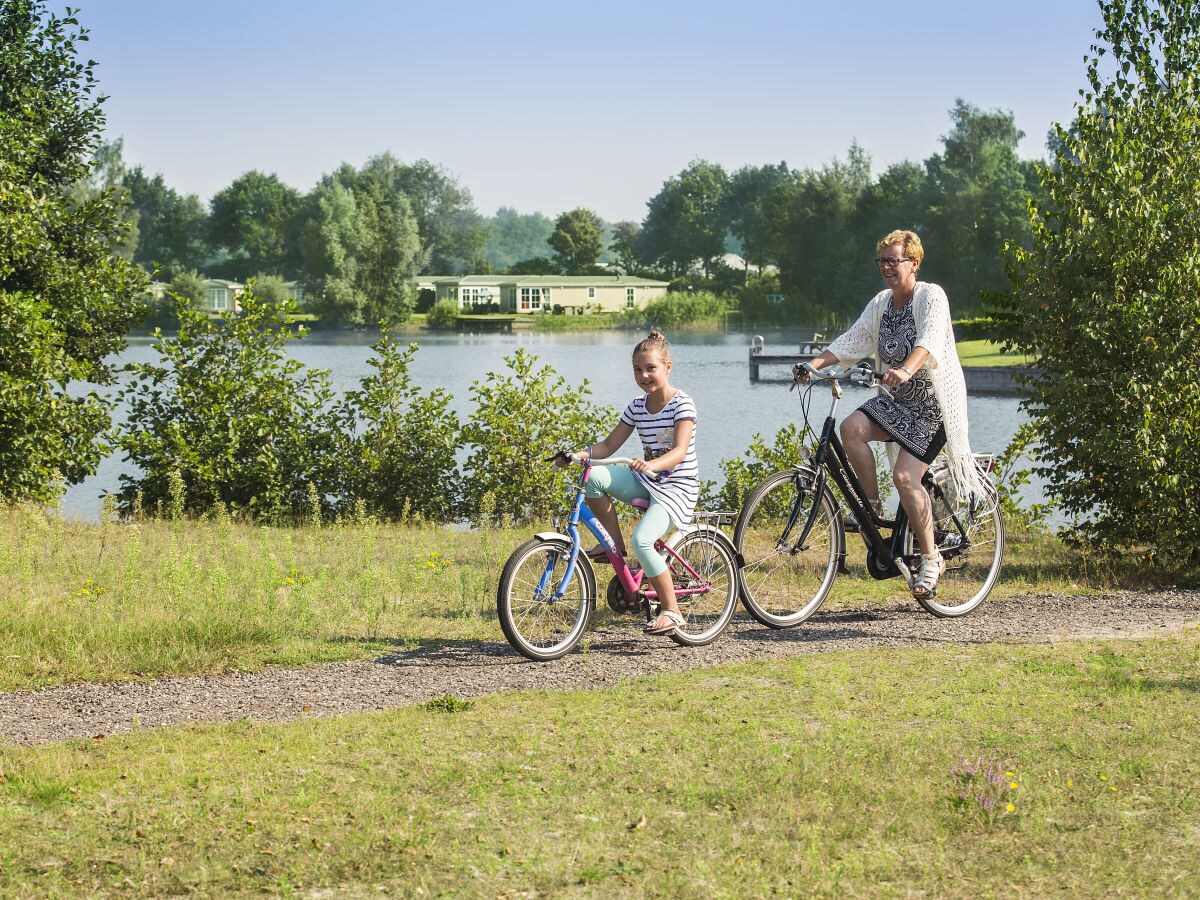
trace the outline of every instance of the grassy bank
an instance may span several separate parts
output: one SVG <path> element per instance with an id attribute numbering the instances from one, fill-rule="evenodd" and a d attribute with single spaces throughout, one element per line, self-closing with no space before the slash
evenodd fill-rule
<path id="1" fill-rule="evenodd" d="M 1031 361 L 1023 354 L 1013 352 L 1006 353 L 1001 351 L 1001 345 L 995 342 L 984 340 L 957 341 L 957 349 L 960 361 L 965 366 L 1007 366 L 1026 365 Z"/>
<path id="2" fill-rule="evenodd" d="M 331 889 L 336 895 L 575 896 L 1022 896 L 1190 896 L 1196 883 L 1200 803 L 1196 790 L 1200 633 L 1156 641 L 830 654 L 641 679 L 595 693 L 529 692 L 280 726 L 241 724 L 185 728 L 31 748 L 0 747 L 0 895 L 9 896 L 307 895 Z"/>

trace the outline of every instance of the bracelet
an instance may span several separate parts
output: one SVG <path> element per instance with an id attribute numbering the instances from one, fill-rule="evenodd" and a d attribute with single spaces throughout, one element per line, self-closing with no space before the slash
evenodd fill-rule
<path id="1" fill-rule="evenodd" d="M 895 367 L 896 368 L 903 371 L 911 378 L 913 377 L 913 373 L 904 366 L 900 365 Z"/>

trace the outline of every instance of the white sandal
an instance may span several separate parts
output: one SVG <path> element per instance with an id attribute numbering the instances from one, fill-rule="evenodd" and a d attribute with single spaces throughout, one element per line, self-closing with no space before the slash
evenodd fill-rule
<path id="1" fill-rule="evenodd" d="M 655 620 L 647 624 L 643 631 L 650 635 L 666 635 L 672 633 L 679 626 L 685 625 L 686 621 L 680 613 L 674 610 L 661 610 Z M 653 627 L 660 617 L 664 617 L 670 622 L 668 626 Z"/>
<path id="2" fill-rule="evenodd" d="M 937 582 L 946 569 L 946 563 L 940 552 L 936 551 L 929 555 L 921 554 L 921 565 L 918 576 L 911 589 L 912 594 L 915 599 L 932 599 L 936 594 Z"/>

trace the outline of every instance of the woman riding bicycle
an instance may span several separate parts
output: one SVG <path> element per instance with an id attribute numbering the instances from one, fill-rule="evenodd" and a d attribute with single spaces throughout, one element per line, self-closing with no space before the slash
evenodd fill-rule
<path id="1" fill-rule="evenodd" d="M 911 231 L 893 231 L 876 244 L 877 262 L 887 287 L 870 301 L 856 322 L 809 363 L 797 365 L 792 372 L 797 379 L 808 381 L 810 364 L 816 370 L 836 363 L 846 366 L 875 354 L 891 396 L 878 394 L 841 422 L 840 433 L 845 452 L 877 515 L 882 514 L 872 441 L 887 442 L 893 480 L 922 555 L 922 563 L 911 589 L 916 599 L 932 598 L 945 565 L 935 541 L 930 498 L 922 486 L 922 477 L 939 452 L 946 448 L 952 482 L 958 496 L 983 496 L 991 490 L 976 468 L 969 444 L 965 380 L 958 360 L 946 294 L 940 286 L 916 280 L 924 253 L 919 236 Z"/>
<path id="2" fill-rule="evenodd" d="M 690 396 L 668 383 L 672 365 L 668 342 L 657 330 L 634 347 L 632 358 L 634 379 L 645 393 L 631 401 L 608 437 L 578 455 L 588 458 L 605 458 L 617 452 L 636 428 L 643 445 L 644 459 L 634 461 L 629 468 L 593 467 L 585 484 L 587 503 L 624 555 L 624 543 L 610 495 L 628 503 L 637 498 L 648 500 L 650 505 L 632 535 L 635 556 L 657 594 L 660 605 L 659 616 L 644 629 L 650 634 L 667 635 L 683 624 L 667 562 L 654 548 L 655 541 L 668 531 L 672 523 L 682 528 L 691 522 L 700 491 L 695 443 L 696 406 Z M 606 559 L 602 548 L 593 548 L 587 555 L 598 563 Z"/>

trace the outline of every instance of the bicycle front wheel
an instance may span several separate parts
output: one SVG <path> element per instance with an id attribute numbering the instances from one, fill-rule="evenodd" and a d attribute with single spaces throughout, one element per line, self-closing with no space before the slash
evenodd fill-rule
<path id="1" fill-rule="evenodd" d="M 594 571 L 583 553 L 578 554 L 571 579 L 566 583 L 562 597 L 554 597 L 565 577 L 571 546 L 567 540 L 546 540 L 534 538 L 521 545 L 510 557 L 503 570 L 497 590 L 497 610 L 502 629 L 509 643 L 521 654 L 534 661 L 547 661 L 560 657 L 572 649 L 590 626 L 596 605 L 596 583 Z"/>
<path id="2" fill-rule="evenodd" d="M 672 548 L 677 556 L 667 555 L 680 610 L 686 622 L 671 633 L 671 637 L 681 645 L 696 646 L 712 643 L 725 629 L 735 613 L 738 599 L 736 558 L 733 546 L 723 534 L 711 527 L 701 526 L 684 534 Z"/>
<path id="3" fill-rule="evenodd" d="M 962 509 L 954 516 L 935 522 L 935 533 L 947 567 L 939 580 L 933 596 L 917 600 L 925 610 L 937 617 L 958 617 L 970 613 L 986 599 L 999 578 L 1004 556 L 1005 538 L 1002 517 L 998 503 L 993 502 L 978 510 Z M 910 531 L 905 541 L 912 554 L 917 551 Z"/>
<path id="4" fill-rule="evenodd" d="M 735 527 L 734 542 L 744 561 L 740 577 L 741 599 L 756 621 L 773 628 L 790 627 L 803 622 L 819 609 L 831 590 L 840 560 L 844 555 L 844 537 L 837 505 L 827 487 L 818 495 L 813 491 L 814 477 L 809 469 L 796 469 L 774 473 L 751 492 L 744 503 Z M 818 506 L 815 518 L 807 536 L 802 534 L 814 505 Z"/>

